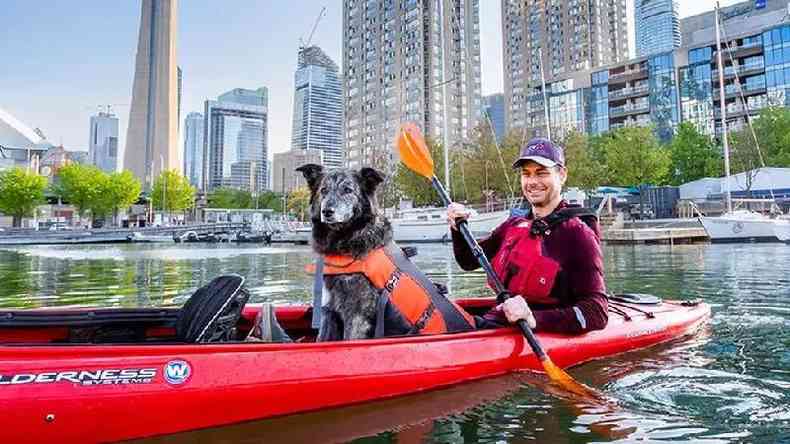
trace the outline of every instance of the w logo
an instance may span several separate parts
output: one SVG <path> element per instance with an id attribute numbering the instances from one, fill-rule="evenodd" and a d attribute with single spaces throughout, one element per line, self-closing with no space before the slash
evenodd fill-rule
<path id="1" fill-rule="evenodd" d="M 164 373 L 165 379 L 171 384 L 178 385 L 187 381 L 191 375 L 191 367 L 186 361 L 180 360 L 171 360 L 165 366 Z"/>

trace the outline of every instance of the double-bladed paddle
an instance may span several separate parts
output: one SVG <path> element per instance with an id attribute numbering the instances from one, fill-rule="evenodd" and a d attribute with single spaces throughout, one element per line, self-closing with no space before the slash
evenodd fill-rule
<path id="1" fill-rule="evenodd" d="M 444 186 L 434 174 L 434 162 L 419 128 L 414 123 L 405 123 L 400 128 L 396 143 L 401 162 L 412 171 L 430 180 L 446 207 L 452 202 Z M 555 365 L 543 349 L 534 333 L 525 320 L 519 320 L 517 323 L 534 353 L 539 359 L 545 372 L 551 381 L 571 393 L 587 398 L 601 399 L 603 397 L 591 388 L 576 381 L 562 369 Z M 494 285 L 500 300 L 506 299 L 512 296 L 496 275 L 491 265 L 480 246 L 472 235 L 466 220 L 459 220 L 456 225 L 474 255 Z"/>

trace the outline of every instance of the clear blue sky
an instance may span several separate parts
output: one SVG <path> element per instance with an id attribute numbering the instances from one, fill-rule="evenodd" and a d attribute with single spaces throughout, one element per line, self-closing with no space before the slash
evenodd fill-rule
<path id="1" fill-rule="evenodd" d="M 0 86 L 0 106 L 31 127 L 40 127 L 54 144 L 62 143 L 70 150 L 87 150 L 90 115 L 96 111 L 98 105 L 112 104 L 120 119 L 120 143 L 124 146 L 139 21 L 140 1 L 127 0 L 3 0 L 0 57 L 4 63 Z M 203 101 L 235 87 L 255 88 L 266 85 L 270 91 L 269 107 L 270 153 L 288 150 L 290 145 L 293 80 L 299 37 L 308 35 L 322 6 L 327 6 L 327 13 L 319 25 L 313 39 L 340 65 L 342 29 L 342 0 L 181 0 L 179 4 L 178 61 L 184 72 L 182 106 L 182 119 L 189 111 L 203 111 Z M 500 0 L 481 0 L 482 87 L 484 95 L 503 91 Z M 715 0 L 680 0 L 681 17 L 712 9 Z M 725 6 L 736 0 L 722 1 Z"/>

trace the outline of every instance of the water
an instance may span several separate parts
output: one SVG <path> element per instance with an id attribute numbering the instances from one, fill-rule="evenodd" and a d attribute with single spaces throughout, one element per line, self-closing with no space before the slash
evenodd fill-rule
<path id="1" fill-rule="evenodd" d="M 544 380 L 528 374 L 509 375 L 424 394 L 336 410 L 242 424 L 160 438 L 153 442 L 357 442 L 361 443 L 556 442 L 790 442 L 790 246 L 778 244 L 647 246 L 610 246 L 605 249 L 607 282 L 611 291 L 645 292 L 667 297 L 704 300 L 713 306 L 713 318 L 707 327 L 693 338 L 572 368 L 572 376 L 601 390 L 620 405 L 611 412 L 577 404 L 546 394 Z M 29 247 L 0 250 L 0 308 L 81 305 L 106 306 L 153 306 L 182 304 L 192 291 L 215 275 L 232 271 L 244 275 L 255 302 L 293 303 L 310 301 L 310 278 L 301 271 L 312 257 L 307 247 L 270 247 L 223 245 L 150 245 Z M 420 245 L 416 261 L 433 279 L 446 283 L 458 297 L 478 295 L 485 280 L 483 274 L 462 272 L 454 263 L 447 245 Z"/>

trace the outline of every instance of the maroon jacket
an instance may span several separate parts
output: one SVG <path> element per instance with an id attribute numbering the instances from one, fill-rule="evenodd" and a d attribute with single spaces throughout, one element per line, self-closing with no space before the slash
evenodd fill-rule
<path id="1" fill-rule="evenodd" d="M 536 330 L 543 331 L 575 334 L 604 328 L 608 321 L 608 306 L 604 281 L 602 253 L 597 233 L 578 218 L 571 218 L 554 227 L 543 240 L 544 254 L 558 262 L 561 268 L 550 294 L 561 302 L 559 306 L 544 306 L 530 305 L 537 323 Z M 490 261 L 495 256 L 508 230 L 512 229 L 526 218 L 520 217 L 511 217 L 494 230 L 489 236 L 479 241 L 481 247 Z M 455 257 L 460 267 L 465 270 L 470 271 L 480 267 L 476 259 L 458 231 L 452 230 L 453 245 Z M 481 327 L 503 325 L 507 322 L 502 312 L 492 310 L 478 321 Z M 562 200 L 557 209 L 565 208 L 568 204 Z"/>

